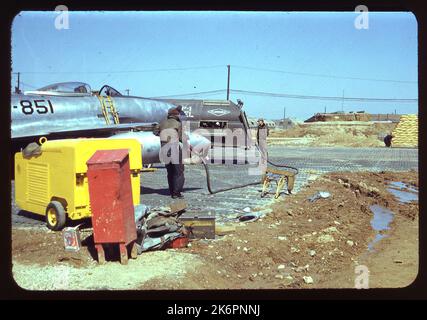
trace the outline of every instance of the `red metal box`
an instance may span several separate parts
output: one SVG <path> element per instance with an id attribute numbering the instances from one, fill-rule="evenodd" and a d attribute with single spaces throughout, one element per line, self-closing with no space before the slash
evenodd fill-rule
<path id="1" fill-rule="evenodd" d="M 92 219 L 94 238 L 95 244 L 116 243 L 120 244 L 121 257 L 127 261 L 127 252 L 124 258 L 125 247 L 136 239 L 136 227 L 134 217 L 134 209 L 132 197 L 132 190 L 130 177 L 129 152 L 127 149 L 118 149 L 116 150 L 98 150 L 94 154 L 87 162 L 88 169 L 87 173 L 89 188 L 90 203 L 92 214 Z M 103 251 L 101 247 L 97 245 L 97 249 Z"/>

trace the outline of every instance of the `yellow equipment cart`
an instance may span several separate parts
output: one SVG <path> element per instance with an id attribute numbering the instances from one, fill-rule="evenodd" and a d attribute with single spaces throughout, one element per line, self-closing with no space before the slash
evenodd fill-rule
<path id="1" fill-rule="evenodd" d="M 65 226 L 67 219 L 76 220 L 91 217 L 91 212 L 89 200 L 88 182 L 86 174 L 87 170 L 86 161 L 98 150 L 129 149 L 129 156 L 131 173 L 132 195 L 134 205 L 138 205 L 140 201 L 140 172 L 142 168 L 141 145 L 137 140 L 129 139 L 73 139 L 45 141 L 41 146 L 41 154 L 25 158 L 22 152 L 15 153 L 15 202 L 23 210 L 46 216 L 46 225 L 53 230 L 60 230 Z"/>

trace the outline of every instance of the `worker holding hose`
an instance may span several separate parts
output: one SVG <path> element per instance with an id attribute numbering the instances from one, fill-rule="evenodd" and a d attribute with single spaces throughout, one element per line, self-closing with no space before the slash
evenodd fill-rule
<path id="1" fill-rule="evenodd" d="M 182 192 L 185 180 L 184 173 L 184 167 L 182 153 L 184 139 L 184 145 L 188 146 L 188 136 L 183 132 L 180 117 L 179 117 L 182 111 L 182 106 L 177 106 L 179 107 L 169 109 L 167 118 L 160 122 L 159 127 L 160 140 L 161 142 L 160 160 L 164 163 L 167 170 L 167 174 L 169 189 L 172 198 L 183 198 Z"/>
<path id="2" fill-rule="evenodd" d="M 260 159 L 259 165 L 263 175 L 265 174 L 267 167 L 268 154 L 267 149 L 267 137 L 269 134 L 269 129 L 267 125 L 265 124 L 264 119 L 260 118 L 257 122 L 258 122 L 257 133 L 257 142 L 259 149 L 261 158 Z"/>

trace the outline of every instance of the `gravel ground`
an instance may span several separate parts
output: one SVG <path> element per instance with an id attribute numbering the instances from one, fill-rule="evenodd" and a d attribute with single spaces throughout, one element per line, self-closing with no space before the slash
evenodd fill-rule
<path id="1" fill-rule="evenodd" d="M 63 250 L 61 232 L 47 232 L 40 229 L 24 230 L 13 228 L 12 235 L 13 271 L 17 284 L 29 290 L 109 289 L 194 289 L 262 289 L 299 288 L 352 288 L 355 284 L 355 266 L 362 265 L 370 269 L 369 287 L 405 287 L 414 280 L 418 271 L 418 215 L 419 209 L 417 201 L 403 203 L 390 192 L 391 182 L 401 182 L 410 187 L 414 194 L 418 193 L 419 180 L 417 171 L 376 173 L 366 172 L 341 172 L 325 174 L 311 182 L 298 193 L 282 199 L 269 208 L 273 211 L 263 218 L 253 222 L 228 224 L 234 230 L 213 240 L 194 240 L 189 247 L 176 250 L 147 252 L 139 256 L 137 260 L 130 260 L 128 265 L 122 265 L 114 258 L 104 265 L 97 266 L 90 230 L 82 231 L 82 249 L 78 252 L 67 252 Z M 385 219 L 372 215 L 372 206 L 380 206 L 393 213 L 387 226 L 378 227 L 378 219 Z M 329 191 L 328 198 L 309 201 L 318 191 Z"/>
<path id="2" fill-rule="evenodd" d="M 269 146 L 269 159 L 275 163 L 291 165 L 299 169 L 295 184 L 294 193 L 297 192 L 311 180 L 315 179 L 321 174 L 329 172 L 350 171 L 366 171 L 377 172 L 385 170 L 394 171 L 418 170 L 418 149 L 382 148 L 315 147 L 303 147 Z M 184 193 L 189 206 L 189 211 L 211 213 L 216 214 L 218 221 L 225 220 L 227 216 L 240 213 L 245 207 L 256 208 L 268 206 L 275 202 L 272 196 L 261 198 L 261 185 L 252 186 L 216 194 L 211 196 L 206 187 L 205 171 L 202 165 L 187 165 L 185 173 L 186 179 Z M 166 170 L 159 164 L 157 172 L 143 173 L 141 179 L 141 202 L 150 206 L 162 206 L 171 201 L 168 192 Z M 249 165 L 212 164 L 210 168 L 212 189 L 217 189 L 257 181 L 259 176 L 248 175 L 248 169 L 254 166 Z M 20 212 L 14 203 L 12 181 L 12 222 L 14 227 L 29 228 L 40 227 L 45 228 L 43 219 Z M 274 183 L 271 191 L 274 192 Z M 286 196 L 283 192 L 282 197 Z"/>
<path id="3" fill-rule="evenodd" d="M 30 265 L 14 262 L 12 271 L 15 280 L 20 287 L 29 290 L 109 290 L 113 289 L 118 290 L 127 290 L 137 288 L 149 280 L 161 278 L 166 281 L 168 280 L 178 281 L 185 276 L 188 272 L 192 272 L 202 264 L 200 258 L 193 254 L 180 252 L 174 250 L 160 251 L 148 252 L 141 256 L 135 260 L 130 259 L 127 266 L 119 263 L 108 263 L 104 265 L 100 265 L 94 260 L 89 266 L 79 267 L 75 267 L 65 263 L 57 263 L 43 266 L 35 264 Z"/>

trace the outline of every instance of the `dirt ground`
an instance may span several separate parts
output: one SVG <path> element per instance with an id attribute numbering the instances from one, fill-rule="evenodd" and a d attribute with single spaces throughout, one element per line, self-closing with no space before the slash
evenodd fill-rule
<path id="1" fill-rule="evenodd" d="M 383 123 L 361 122 L 351 122 L 351 126 L 345 123 L 325 122 L 317 123 L 301 123 L 292 128 L 284 130 L 279 128 L 270 131 L 268 142 L 269 144 L 292 145 L 321 146 L 339 146 L 362 147 L 379 147 L 384 146 L 383 138 L 388 134 L 392 132 L 396 125 L 395 123 Z"/>
<path id="2" fill-rule="evenodd" d="M 365 265 L 369 270 L 369 287 L 403 287 L 408 285 L 416 278 L 418 271 L 418 202 L 400 203 L 387 189 L 387 182 L 402 181 L 418 190 L 418 172 L 411 171 L 398 173 L 386 172 L 332 173 L 320 176 L 295 195 L 281 197 L 272 207 L 273 212 L 258 221 L 230 225 L 232 232 L 213 240 L 194 240 L 187 248 L 144 253 L 125 267 L 114 261 L 100 267 L 96 263 L 89 229 L 82 234 L 84 248 L 79 253 L 66 253 L 62 247 L 62 234 L 41 230 L 14 229 L 12 233 L 13 269 L 15 279 L 22 287 L 30 289 L 223 289 L 296 288 L 354 288 L 356 265 Z M 374 244 L 372 251 L 368 251 L 368 244 L 372 242 L 376 234 L 371 225 L 373 216 L 369 205 L 379 204 L 395 213 L 389 229 L 381 233 L 386 237 Z M 311 202 L 307 199 L 319 191 L 330 192 L 330 197 Z"/>

